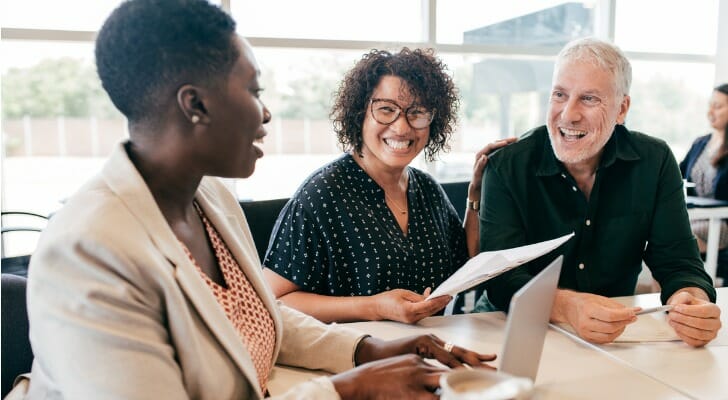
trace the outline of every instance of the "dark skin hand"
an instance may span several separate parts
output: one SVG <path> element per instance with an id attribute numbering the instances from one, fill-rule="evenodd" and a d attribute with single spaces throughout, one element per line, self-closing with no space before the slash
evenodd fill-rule
<path id="1" fill-rule="evenodd" d="M 338 393 L 345 399 L 402 399 L 436 399 L 434 392 L 439 386 L 439 376 L 449 370 L 425 362 L 424 358 L 434 359 L 451 368 L 461 367 L 465 364 L 478 368 L 493 368 L 483 362 L 496 360 L 495 354 L 480 354 L 455 345 L 449 353 L 444 348 L 445 341 L 434 335 L 420 335 L 389 341 L 368 337 L 360 342 L 356 352 L 356 363 L 360 366 L 350 371 L 332 377 L 332 381 Z"/>
<path id="2" fill-rule="evenodd" d="M 407 354 L 371 362 L 341 374 L 337 374 L 331 378 L 333 384 L 342 399 L 438 399 L 434 392 L 439 386 L 439 376 L 448 371 L 443 368 L 434 366 L 425 362 L 423 358 L 413 354 Z"/>

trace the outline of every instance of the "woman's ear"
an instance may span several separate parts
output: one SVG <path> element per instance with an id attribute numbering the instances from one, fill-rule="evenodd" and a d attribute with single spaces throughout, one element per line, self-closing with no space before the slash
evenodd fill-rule
<path id="1" fill-rule="evenodd" d="M 205 124 L 209 123 L 208 114 L 202 98 L 202 94 L 199 88 L 193 85 L 185 84 L 178 89 L 177 94 L 177 102 L 180 109 L 190 123 L 194 125 L 199 123 L 201 124 Z"/>

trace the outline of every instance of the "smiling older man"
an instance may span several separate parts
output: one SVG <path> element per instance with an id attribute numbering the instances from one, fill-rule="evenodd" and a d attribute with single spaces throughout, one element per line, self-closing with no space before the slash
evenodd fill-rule
<path id="1" fill-rule="evenodd" d="M 607 297 L 633 294 L 643 259 L 662 288 L 662 302 L 676 306 L 669 314 L 670 324 L 685 342 L 694 346 L 702 346 L 714 338 L 720 328 L 720 309 L 714 304 L 715 294 L 710 277 L 705 273 L 689 223 L 683 196 L 681 176 L 673 154 L 663 141 L 625 128 L 624 124 L 630 105 L 631 66 L 620 50 L 612 44 L 591 38 L 569 42 L 557 57 L 546 125 L 530 131 L 517 142 L 492 156 L 484 172 L 480 224 L 480 251 L 503 249 L 546 240 L 574 231 L 576 236 L 555 252 L 565 253 L 565 260 L 551 317 L 552 321 L 570 323 L 581 337 L 596 343 L 612 342 L 635 318 L 636 309 L 623 306 Z M 491 280 L 486 285 L 488 298 L 497 308 L 506 309 L 513 294 L 551 261 L 551 257 L 544 257 Z"/>

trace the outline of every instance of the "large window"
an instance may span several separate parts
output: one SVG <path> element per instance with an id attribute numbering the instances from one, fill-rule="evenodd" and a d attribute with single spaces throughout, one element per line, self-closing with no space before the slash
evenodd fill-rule
<path id="1" fill-rule="evenodd" d="M 577 37 L 594 35 L 594 1 L 566 2 L 562 0 L 540 0 L 501 2 L 497 6 L 492 2 L 476 0 L 449 0 L 437 2 L 437 39 L 438 43 L 457 44 L 468 44 L 479 43 L 483 44 L 528 46 L 541 45 L 561 46 L 564 42 Z"/>
<path id="2" fill-rule="evenodd" d="M 657 3 L 652 0 L 619 0 L 616 4 L 615 29 L 615 43 L 626 51 L 695 54 L 715 55 L 716 51 L 718 26 L 718 0 L 685 1 L 681 0 L 667 1 Z"/>
<path id="3" fill-rule="evenodd" d="M 295 1 L 287 0 L 243 1 L 231 0 L 231 14 L 238 24 L 238 32 L 244 36 L 257 37 L 372 41 L 393 42 L 418 42 L 423 40 L 424 25 L 423 17 L 422 0 L 369 0 L 365 2 L 318 0 Z"/>
<path id="4" fill-rule="evenodd" d="M 649 0 L 622 0 L 485 2 L 477 0 L 374 0 L 367 2 L 273 0 L 269 1 L 227 0 L 221 2 L 238 21 L 239 32 L 250 39 L 262 68 L 263 98 L 273 113 L 263 157 L 251 179 L 230 182 L 241 199 L 289 197 L 301 181 L 315 169 L 340 154 L 328 115 L 333 95 L 344 72 L 370 48 L 434 47 L 448 66 L 460 91 L 462 102 L 459 127 L 451 143 L 451 151 L 432 164 L 417 159 L 415 165 L 429 171 L 442 180 L 468 180 L 475 150 L 496 138 L 519 134 L 544 123 L 554 55 L 562 45 L 574 38 L 593 35 L 615 40 L 627 53 L 634 65 L 633 104 L 627 126 L 668 140 L 679 160 L 694 137 L 706 132 L 705 111 L 716 72 L 715 68 L 719 0 L 656 2 Z M 93 65 L 93 34 L 119 0 L 95 1 L 5 0 L 2 5 L 3 25 L 0 53 L 2 80 L 2 208 L 50 213 L 100 166 L 112 147 L 127 135 L 125 119 L 113 108 L 100 87 Z"/>

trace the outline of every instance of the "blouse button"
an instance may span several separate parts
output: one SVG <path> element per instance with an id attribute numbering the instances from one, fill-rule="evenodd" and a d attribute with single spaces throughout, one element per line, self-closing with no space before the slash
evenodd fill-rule
<path id="1" fill-rule="evenodd" d="M 579 269 L 582 270 L 586 267 L 585 266 L 583 263 L 580 263 L 578 266 Z"/>

